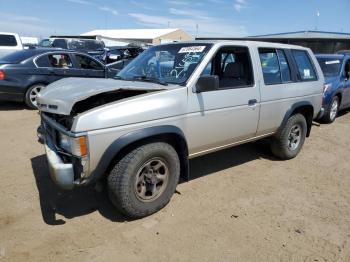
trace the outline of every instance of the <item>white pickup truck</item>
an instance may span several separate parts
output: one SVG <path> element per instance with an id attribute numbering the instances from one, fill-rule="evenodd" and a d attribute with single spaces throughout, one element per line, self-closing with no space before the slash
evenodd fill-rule
<path id="1" fill-rule="evenodd" d="M 23 48 L 22 42 L 20 37 L 17 33 L 1 32 L 0 33 L 0 58 L 3 57 L 3 56 L 15 51 L 22 50 Z"/>

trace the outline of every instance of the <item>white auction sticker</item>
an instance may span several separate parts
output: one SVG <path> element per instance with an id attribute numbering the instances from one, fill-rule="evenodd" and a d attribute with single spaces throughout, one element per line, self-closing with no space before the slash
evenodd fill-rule
<path id="1" fill-rule="evenodd" d="M 326 61 L 325 64 L 327 65 L 334 64 L 338 64 L 341 62 L 339 60 L 336 60 L 332 61 Z"/>
<path id="2" fill-rule="evenodd" d="M 310 73 L 310 69 L 304 69 L 304 78 L 310 78 L 311 77 Z"/>
<path id="3" fill-rule="evenodd" d="M 203 52 L 203 51 L 205 48 L 205 46 L 187 46 L 189 47 L 184 47 L 180 49 L 178 53 L 188 53 L 195 52 L 193 53 L 198 52 Z"/>

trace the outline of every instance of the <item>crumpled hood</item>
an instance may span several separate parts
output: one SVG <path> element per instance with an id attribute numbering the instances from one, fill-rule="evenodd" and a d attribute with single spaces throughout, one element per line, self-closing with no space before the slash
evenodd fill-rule
<path id="1" fill-rule="evenodd" d="M 151 83 L 135 81 L 128 81 L 111 79 L 91 78 L 64 78 L 49 85 L 41 90 L 37 98 L 39 110 L 56 114 L 69 115 L 75 103 L 86 99 L 92 96 L 103 93 L 120 90 L 124 90 L 157 91 L 166 89 L 170 86 L 165 86 L 155 83 Z M 172 86 L 173 89 L 176 86 Z"/>

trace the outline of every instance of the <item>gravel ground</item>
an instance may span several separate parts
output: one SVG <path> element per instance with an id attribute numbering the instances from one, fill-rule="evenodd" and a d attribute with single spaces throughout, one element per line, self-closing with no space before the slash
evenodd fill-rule
<path id="1" fill-rule="evenodd" d="M 104 193 L 97 193 L 91 188 L 82 188 L 67 192 L 61 191 L 54 186 L 49 178 L 43 147 L 36 140 L 36 129 L 39 123 L 38 113 L 16 104 L 1 104 L 0 109 L 0 256 L 0 261 L 242 261 L 350 261 L 350 113 L 344 113 L 331 125 L 315 125 L 311 135 L 298 157 L 289 161 L 279 161 L 272 157 L 266 141 L 251 143 L 191 160 L 191 182 L 179 184 L 176 193 L 167 207 L 158 213 L 141 220 L 127 221 L 115 212 Z"/>

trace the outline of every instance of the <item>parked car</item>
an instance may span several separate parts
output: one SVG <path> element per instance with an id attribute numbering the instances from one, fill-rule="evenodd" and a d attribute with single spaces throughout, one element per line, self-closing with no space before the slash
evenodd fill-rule
<path id="1" fill-rule="evenodd" d="M 321 110 L 324 77 L 315 57 L 310 49 L 296 46 L 261 42 L 237 41 L 227 42 L 196 41 L 161 45 L 149 48 L 116 75 L 120 80 L 100 79 L 63 79 L 48 86 L 38 95 L 38 105 L 40 109 L 42 123 L 38 135 L 44 139 L 51 176 L 60 187 L 67 189 L 93 183 L 107 177 L 109 197 L 118 210 L 129 217 L 140 218 L 158 211 L 169 202 L 181 175 L 188 180 L 188 159 L 229 147 L 267 137 L 271 138 L 272 154 L 281 159 L 292 159 L 298 154 L 311 130 L 313 120 Z"/>
<path id="2" fill-rule="evenodd" d="M 46 39 L 42 39 L 39 43 L 38 46 L 41 47 L 45 48 L 52 47 L 52 40 L 47 38 Z"/>
<path id="3" fill-rule="evenodd" d="M 73 77 L 85 77 L 102 78 L 115 76 L 115 72 L 96 59 L 88 55 L 83 53 L 65 50 L 46 49 L 31 49 L 19 51 L 11 54 L 0 59 L 0 100 L 25 102 L 30 108 L 36 108 L 37 104 L 36 99 L 38 93 L 47 85 L 62 78 Z"/>
<path id="4" fill-rule="evenodd" d="M 55 48 L 59 48 L 77 51 L 86 53 L 101 61 L 103 61 L 103 57 L 105 53 L 105 46 L 103 42 L 103 41 L 91 39 L 83 39 L 63 38 L 53 38 L 51 46 Z"/>
<path id="5" fill-rule="evenodd" d="M 334 122 L 338 113 L 338 111 L 346 108 L 350 107 L 350 53 L 345 52 L 341 54 L 324 54 L 316 55 L 318 61 L 324 74 L 326 83 L 323 98 L 323 104 L 322 106 L 325 112 L 322 118 L 323 122 L 330 123 Z"/>
<path id="6" fill-rule="evenodd" d="M 0 32 L 0 58 L 6 55 L 15 51 L 22 50 L 23 48 L 23 46 L 20 38 L 18 34 L 14 33 L 2 32 Z"/>
<path id="7" fill-rule="evenodd" d="M 123 63 L 120 63 L 124 66 L 121 69 L 145 50 L 141 47 L 125 46 L 123 47 L 111 47 L 105 48 L 105 53 L 103 57 L 103 61 L 107 64 L 113 63 L 119 61 L 123 61 Z"/>

